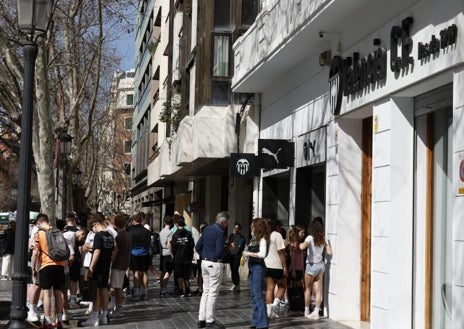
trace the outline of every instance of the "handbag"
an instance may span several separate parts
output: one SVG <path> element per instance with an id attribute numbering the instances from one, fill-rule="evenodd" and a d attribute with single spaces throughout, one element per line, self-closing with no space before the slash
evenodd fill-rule
<path id="1" fill-rule="evenodd" d="M 96 299 L 97 287 L 97 282 L 94 280 L 85 280 L 83 283 L 82 289 L 81 293 L 83 302 L 84 301 L 93 301 Z"/>

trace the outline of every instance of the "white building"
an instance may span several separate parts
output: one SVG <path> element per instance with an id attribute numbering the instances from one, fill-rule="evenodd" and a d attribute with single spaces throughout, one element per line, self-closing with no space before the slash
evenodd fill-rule
<path id="1" fill-rule="evenodd" d="M 268 0 L 252 26 L 234 45 L 234 74 L 232 85 L 234 92 L 255 92 L 261 100 L 259 113 L 260 138 L 295 141 L 295 165 L 288 169 L 262 172 L 254 202 L 258 205 L 258 215 L 268 213 L 289 224 L 305 224 L 309 218 L 320 215 L 324 216 L 327 236 L 334 249 L 334 257 L 329 260 L 326 275 L 326 314 L 337 321 L 362 321 L 370 323 L 370 328 L 464 328 L 464 274 L 464 224 L 462 217 L 464 206 L 464 73 L 463 2 L 458 0 L 431 1 L 403 0 L 384 1 Z"/>

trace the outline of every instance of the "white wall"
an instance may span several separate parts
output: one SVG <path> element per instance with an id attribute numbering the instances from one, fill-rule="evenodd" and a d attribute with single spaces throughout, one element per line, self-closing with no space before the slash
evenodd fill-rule
<path id="1" fill-rule="evenodd" d="M 371 258 L 372 262 L 371 305 L 371 322 L 372 328 L 410 328 L 412 316 L 412 278 L 413 178 L 414 167 L 413 160 L 414 151 L 413 126 L 413 103 L 411 98 L 398 98 L 386 100 L 374 106 L 374 120 L 378 124 L 374 125 L 373 148 L 373 180 L 372 211 L 372 251 Z"/>

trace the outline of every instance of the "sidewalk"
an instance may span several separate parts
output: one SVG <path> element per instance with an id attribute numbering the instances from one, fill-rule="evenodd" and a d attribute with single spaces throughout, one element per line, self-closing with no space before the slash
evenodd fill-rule
<path id="1" fill-rule="evenodd" d="M 148 300 L 136 302 L 126 301 L 123 310 L 125 316 L 121 319 L 112 319 L 107 328 L 115 329 L 146 328 L 164 328 L 168 329 L 181 328 L 197 328 L 198 309 L 200 297 L 196 296 L 184 298 L 171 296 L 159 298 L 159 287 L 150 284 Z M 248 288 L 244 280 L 241 293 L 229 292 L 230 282 L 223 284 L 215 313 L 218 322 L 223 324 L 228 328 L 246 328 L 250 327 L 251 309 L 251 301 Z M 271 321 L 270 328 L 297 328 L 332 329 L 347 329 L 352 328 L 323 317 L 317 321 L 312 321 L 300 316 L 289 316 L 286 309 L 280 311 L 280 318 Z M 0 281 L 0 329 L 7 327 L 10 307 L 12 281 Z M 73 317 L 69 324 L 68 328 L 75 328 L 80 320 L 86 319 L 85 308 L 70 311 Z M 196 290 L 196 286 L 192 284 L 192 291 Z"/>

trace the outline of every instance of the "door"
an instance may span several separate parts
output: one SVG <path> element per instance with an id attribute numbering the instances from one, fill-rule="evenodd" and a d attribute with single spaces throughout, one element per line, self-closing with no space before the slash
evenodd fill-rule
<path id="1" fill-rule="evenodd" d="M 433 103 L 429 99 L 429 106 L 416 107 L 415 127 L 416 131 L 415 192 L 415 272 L 416 288 L 415 316 L 425 315 L 423 319 L 415 319 L 416 324 L 423 322 L 423 327 L 428 329 L 437 328 L 444 329 L 451 328 L 451 303 L 452 299 L 451 292 L 452 266 L 451 206 L 452 184 L 451 170 L 452 148 L 451 140 L 452 116 L 452 109 L 450 105 L 452 98 L 450 91 L 445 89 L 441 94 L 446 96 L 445 101 L 437 102 L 438 93 L 435 94 Z M 442 104 L 439 106 L 432 106 L 438 103 Z M 422 287 L 423 293 L 419 292 Z"/>
<path id="2" fill-rule="evenodd" d="M 370 289 L 371 283 L 371 214 L 372 192 L 372 140 L 373 134 L 372 117 L 363 120 L 362 165 L 362 201 L 361 205 L 362 209 L 361 246 L 361 311 L 360 317 L 362 321 L 370 322 L 370 301 L 371 293 Z"/>

